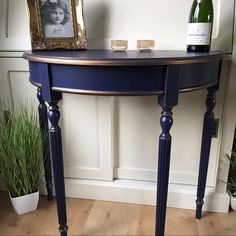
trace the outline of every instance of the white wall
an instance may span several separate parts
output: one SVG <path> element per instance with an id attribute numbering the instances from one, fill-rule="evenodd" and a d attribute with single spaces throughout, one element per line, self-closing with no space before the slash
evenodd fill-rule
<path id="1" fill-rule="evenodd" d="M 143 97 L 104 97 L 63 94 L 63 100 L 60 105 L 62 115 L 60 122 L 62 128 L 65 171 L 67 196 L 150 204 L 155 204 L 157 140 L 160 132 L 159 119 L 161 111 L 157 104 L 155 96 Z M 110 40 L 115 39 L 129 39 L 129 49 L 136 49 L 136 39 L 154 39 L 156 43 L 156 50 L 177 49 L 185 50 L 188 15 L 192 0 L 128 0 L 84 0 L 84 14 L 89 48 L 110 48 Z M 173 137 L 173 145 L 171 163 L 170 184 L 168 205 L 173 207 L 194 208 L 200 147 L 203 112 L 205 111 L 204 101 L 207 91 L 198 91 L 180 95 L 179 105 L 174 110 L 174 124 L 171 130 Z M 0 97 L 16 99 L 16 94 L 22 97 L 33 97 L 37 89 L 28 82 L 27 62 L 20 58 L 23 51 L 30 48 L 28 24 L 24 0 L 2 0 L 2 6 L 0 10 Z M 225 61 L 223 67 L 221 88 L 217 95 L 217 105 L 215 109 L 216 118 L 220 118 L 219 136 L 213 139 L 207 185 L 205 209 L 224 212 L 228 210 L 228 197 L 225 193 L 225 185 L 216 178 L 226 180 L 228 165 L 224 163 L 224 153 L 229 152 L 231 148 L 235 119 L 235 115 L 232 108 L 235 104 L 232 100 L 236 86 L 233 80 L 235 65 L 232 66 L 231 77 L 228 76 L 230 63 Z M 234 0 L 214 0 L 215 16 L 212 48 L 229 53 L 232 49 L 234 5 Z M 45 188 L 41 188 L 41 192 L 45 192 Z M 233 53 L 233 64 L 235 59 Z"/>
<path id="2" fill-rule="evenodd" d="M 190 8 L 193 1 L 191 0 L 138 0 L 140 1 L 132 0 L 84 0 L 84 14 L 89 46 L 91 48 L 110 48 L 110 39 L 129 39 L 129 49 L 136 49 L 136 39 L 154 39 L 156 42 L 156 49 L 180 49 L 185 50 L 186 44 L 187 25 Z M 212 48 L 225 51 L 226 52 L 231 52 L 232 48 L 233 13 L 234 0 L 213 0 L 215 16 L 214 21 Z"/>

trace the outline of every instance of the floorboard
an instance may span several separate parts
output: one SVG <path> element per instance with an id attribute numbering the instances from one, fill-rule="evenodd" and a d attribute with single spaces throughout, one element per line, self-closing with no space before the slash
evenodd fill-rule
<path id="1" fill-rule="evenodd" d="M 70 236 L 74 235 L 154 235 L 154 230 L 155 207 L 151 206 L 99 201 L 87 200 L 72 198 L 67 198 L 67 203 L 68 223 L 69 229 L 68 233 Z M 39 206 L 37 210 L 33 212 L 19 216 L 14 211 L 11 205 L 7 192 L 0 192 L 0 235 L 9 236 L 19 236 L 28 235 L 35 236 L 42 235 L 47 236 L 59 235 L 55 200 L 48 202 L 45 196 L 40 196 Z M 230 212 L 229 214 L 205 212 L 202 219 L 198 220 L 194 218 L 194 211 L 181 209 L 167 208 L 166 229 L 166 235 L 236 235 L 236 212 Z"/>

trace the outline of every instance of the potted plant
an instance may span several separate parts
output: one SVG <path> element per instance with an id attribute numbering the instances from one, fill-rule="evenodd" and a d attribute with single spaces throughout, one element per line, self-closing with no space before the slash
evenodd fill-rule
<path id="1" fill-rule="evenodd" d="M 231 157 L 227 155 L 227 159 L 228 158 L 230 163 L 228 179 L 227 186 L 229 193 L 231 198 L 230 199 L 231 208 L 235 211 L 236 211 L 236 152 L 232 150 Z"/>
<path id="2" fill-rule="evenodd" d="M 1 108 L 5 107 L 0 114 L 0 168 L 1 176 L 9 192 L 13 207 L 18 214 L 23 214 L 34 210 L 37 208 L 39 196 L 38 186 L 42 167 L 42 161 L 43 155 L 42 148 L 43 136 L 41 133 L 38 123 L 37 113 L 33 110 L 32 105 L 22 102 L 18 102 L 13 106 L 4 104 Z"/>

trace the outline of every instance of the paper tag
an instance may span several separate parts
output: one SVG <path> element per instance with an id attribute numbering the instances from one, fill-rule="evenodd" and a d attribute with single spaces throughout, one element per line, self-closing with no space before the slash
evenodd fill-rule
<path id="1" fill-rule="evenodd" d="M 188 27 L 187 44 L 190 45 L 209 45 L 210 43 L 210 37 L 211 27 L 211 23 L 190 23 L 189 22 Z"/>

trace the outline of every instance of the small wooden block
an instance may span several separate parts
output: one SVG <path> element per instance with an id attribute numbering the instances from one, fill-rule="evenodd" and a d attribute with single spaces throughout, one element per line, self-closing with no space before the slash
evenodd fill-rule
<path id="1" fill-rule="evenodd" d="M 128 40 L 111 40 L 111 47 L 113 51 L 126 51 L 128 47 Z"/>
<path id="2" fill-rule="evenodd" d="M 150 51 L 154 49 L 155 45 L 155 41 L 153 40 L 137 40 L 137 49 L 140 51 Z"/>

